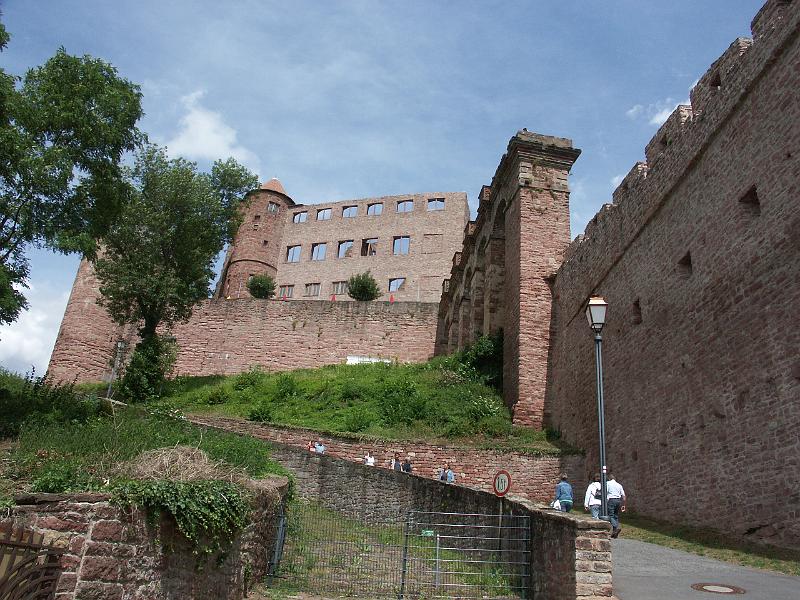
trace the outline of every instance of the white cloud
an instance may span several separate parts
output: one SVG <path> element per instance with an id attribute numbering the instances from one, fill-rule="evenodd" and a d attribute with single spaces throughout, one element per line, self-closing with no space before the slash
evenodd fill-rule
<path id="1" fill-rule="evenodd" d="M 9 325 L 0 326 L 0 364 L 11 371 L 26 372 L 33 366 L 38 374 L 45 373 L 69 296 L 69 290 L 57 293 L 46 284 L 41 287 L 31 285 L 30 289 L 24 291 L 29 303 L 30 308 L 21 314 L 17 321 Z"/>
<path id="2" fill-rule="evenodd" d="M 180 98 L 187 112 L 179 121 L 180 128 L 175 137 L 165 143 L 171 156 L 181 156 L 191 159 L 199 159 L 214 160 L 232 157 L 254 171 L 259 171 L 259 160 L 255 153 L 238 143 L 236 130 L 225 122 L 221 114 L 203 107 L 200 102 L 205 92 L 199 90 Z"/>
<path id="3" fill-rule="evenodd" d="M 611 185 L 613 189 L 616 189 L 624 179 L 625 175 L 617 175 L 613 177 L 612 177 L 610 181 Z"/>
<path id="4" fill-rule="evenodd" d="M 626 115 L 629 119 L 634 120 L 646 117 L 648 124 L 658 126 L 662 125 L 679 105 L 687 105 L 691 103 L 688 98 L 681 102 L 677 102 L 672 97 L 667 98 L 644 106 L 640 104 L 635 105 L 626 111 Z"/>
<path id="5" fill-rule="evenodd" d="M 626 116 L 631 119 L 635 119 L 644 111 L 644 107 L 640 104 L 636 104 L 627 111 L 626 112 Z"/>

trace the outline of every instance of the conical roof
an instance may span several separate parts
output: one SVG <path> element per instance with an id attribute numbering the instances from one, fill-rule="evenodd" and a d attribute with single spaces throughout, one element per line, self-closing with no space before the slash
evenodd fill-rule
<path id="1" fill-rule="evenodd" d="M 280 181 L 276 178 L 273 178 L 268 181 L 263 183 L 259 189 L 272 191 L 280 193 L 286 195 L 285 189 L 283 187 Z"/>

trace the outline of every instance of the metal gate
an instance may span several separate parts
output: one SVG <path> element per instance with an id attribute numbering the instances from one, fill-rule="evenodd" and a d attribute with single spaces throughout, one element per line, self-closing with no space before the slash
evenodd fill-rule
<path id="1" fill-rule="evenodd" d="M 11 528 L 5 534 L 0 536 L 0 600 L 48 600 L 53 598 L 61 571 L 60 560 L 63 550 L 44 545 L 42 534 L 20 528 Z"/>
<path id="2" fill-rule="evenodd" d="M 414 511 L 398 515 L 376 515 L 372 513 L 356 518 L 332 511 L 312 503 L 295 503 L 286 511 L 273 555 L 272 585 L 296 590 L 339 593 L 350 596 L 409 598 L 525 598 L 529 583 L 530 553 L 528 516 L 511 514 L 474 514 Z"/>

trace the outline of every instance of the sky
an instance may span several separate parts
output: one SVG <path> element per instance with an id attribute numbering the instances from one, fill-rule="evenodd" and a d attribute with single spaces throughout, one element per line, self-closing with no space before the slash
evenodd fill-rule
<path id="1" fill-rule="evenodd" d="M 266 179 L 277 176 L 296 203 L 311 203 L 396 194 L 453 191 L 467 191 L 474 217 L 478 192 L 492 177 L 510 138 L 520 129 L 572 139 L 582 153 L 570 174 L 572 236 L 578 235 L 636 161 L 644 160 L 644 147 L 677 104 L 687 102 L 690 88 L 737 37 L 750 37 L 749 25 L 763 0 L 502 0 L 405 0 L 229 0 L 114 0 L 0 0 L 1 17 L 13 39 L 0 57 L 0 67 L 16 76 L 46 61 L 62 45 L 70 54 L 89 54 L 112 63 L 122 76 L 141 85 L 145 114 L 139 126 L 156 142 L 206 168 L 216 159 L 232 156 Z M 16 372 L 45 371 L 80 259 L 32 249 L 28 297 L 30 308 L 13 324 L 0 327 L 0 365 Z"/>

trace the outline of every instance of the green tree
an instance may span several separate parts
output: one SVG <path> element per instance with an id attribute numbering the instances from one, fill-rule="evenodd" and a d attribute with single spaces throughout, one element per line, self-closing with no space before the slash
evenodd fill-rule
<path id="1" fill-rule="evenodd" d="M 266 299 L 270 298 L 274 295 L 276 286 L 273 278 L 266 274 L 261 274 L 252 276 L 247 283 L 248 290 L 253 297 L 261 299 Z"/>
<path id="2" fill-rule="evenodd" d="M 176 323 L 188 320 L 194 307 L 209 296 L 215 258 L 232 237 L 239 222 L 238 204 L 257 183 L 257 177 L 233 160 L 215 162 L 210 173 L 198 172 L 196 164 L 180 158 L 170 160 L 163 149 L 150 145 L 136 153 L 134 166 L 126 172 L 127 199 L 117 220 L 102 239 L 102 251 L 93 263 L 100 285 L 100 302 L 118 324 L 137 324 L 141 339 L 131 360 L 132 365 L 143 364 L 142 368 L 127 369 L 122 389 L 156 390 L 169 370 L 169 361 L 155 361 L 166 345 L 158 339 L 157 331 L 160 326 L 169 328 Z M 133 399 L 143 400 L 149 393 L 132 393 Z M 133 376 L 139 380 L 134 387 L 126 385 Z"/>
<path id="3" fill-rule="evenodd" d="M 364 273 L 353 275 L 348 281 L 348 295 L 355 300 L 362 301 L 372 301 L 379 297 L 381 293 L 378 283 L 368 271 Z"/>
<path id="4" fill-rule="evenodd" d="M 111 65 L 88 56 L 71 56 L 62 48 L 42 66 L 29 70 L 23 78 L 10 75 L 0 68 L 0 323 L 13 321 L 28 304 L 19 289 L 25 285 L 29 270 L 25 252 L 28 247 L 46 247 L 63 253 L 80 252 L 91 255 L 96 251 L 95 240 L 103 235 L 120 211 L 125 199 L 120 164 L 123 153 L 135 148 L 144 137 L 135 126 L 142 113 L 139 87 L 120 77 Z M 0 50 L 4 49 L 10 37 L 0 23 Z"/>

